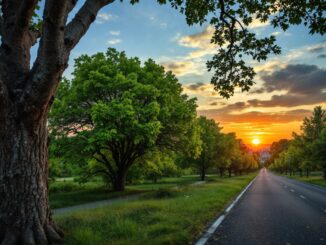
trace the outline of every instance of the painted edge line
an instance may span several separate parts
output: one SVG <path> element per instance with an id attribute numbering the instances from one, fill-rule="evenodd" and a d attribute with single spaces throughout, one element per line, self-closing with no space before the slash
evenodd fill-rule
<path id="1" fill-rule="evenodd" d="M 195 244 L 196 245 L 204 245 L 212 235 L 222 222 L 225 218 L 226 216 L 231 210 L 243 195 L 252 184 L 260 173 L 242 190 L 242 191 L 236 198 L 223 212 L 214 222 L 206 231 L 202 236 Z"/>

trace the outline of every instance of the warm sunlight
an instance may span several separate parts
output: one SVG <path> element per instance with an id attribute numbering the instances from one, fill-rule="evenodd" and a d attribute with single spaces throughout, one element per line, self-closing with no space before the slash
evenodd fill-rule
<path id="1" fill-rule="evenodd" d="M 252 143 L 255 145 L 259 145 L 261 143 L 259 139 L 256 138 L 252 140 Z"/>

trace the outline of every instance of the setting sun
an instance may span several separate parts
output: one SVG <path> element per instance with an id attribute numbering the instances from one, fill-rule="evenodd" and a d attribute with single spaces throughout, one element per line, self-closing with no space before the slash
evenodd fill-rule
<path id="1" fill-rule="evenodd" d="M 259 139 L 253 139 L 252 142 L 254 145 L 259 145 L 261 143 Z"/>

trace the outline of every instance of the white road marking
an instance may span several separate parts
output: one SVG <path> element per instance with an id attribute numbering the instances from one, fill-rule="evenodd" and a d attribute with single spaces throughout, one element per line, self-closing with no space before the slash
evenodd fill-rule
<path id="1" fill-rule="evenodd" d="M 326 209 L 324 211 L 326 214 Z"/>
<path id="2" fill-rule="evenodd" d="M 225 218 L 226 216 L 239 200 L 243 195 L 246 191 L 252 184 L 254 182 L 258 175 L 245 187 L 245 188 L 237 197 L 229 206 L 226 210 L 225 208 L 224 214 L 223 214 L 216 219 L 216 220 L 203 235 L 195 244 L 196 245 L 204 245 L 216 230 Z"/>
<path id="3" fill-rule="evenodd" d="M 306 198 L 302 195 L 299 196 L 303 199 L 304 199 Z"/>
<path id="4" fill-rule="evenodd" d="M 290 191 L 292 192 L 296 192 L 292 189 Z"/>

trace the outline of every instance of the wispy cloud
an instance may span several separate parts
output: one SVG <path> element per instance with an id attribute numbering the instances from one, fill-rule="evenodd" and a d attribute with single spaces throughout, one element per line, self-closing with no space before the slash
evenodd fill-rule
<path id="1" fill-rule="evenodd" d="M 115 36 L 120 36 L 121 32 L 120 34 L 120 31 L 110 31 L 110 35 Z"/>
<path id="2" fill-rule="evenodd" d="M 110 41 L 109 39 L 107 43 L 111 45 L 115 45 L 121 43 L 121 39 L 111 39 Z"/>
<path id="3" fill-rule="evenodd" d="M 117 16 L 115 15 L 110 14 L 103 12 L 102 12 L 97 15 L 95 23 L 98 24 L 102 24 L 109 21 L 117 19 Z"/>
<path id="4" fill-rule="evenodd" d="M 262 88 L 253 92 L 259 94 L 265 92 L 270 93 L 276 91 L 286 91 L 286 93 L 281 95 L 273 95 L 270 100 L 260 100 L 256 99 L 247 101 L 252 107 L 273 107 L 278 106 L 287 107 L 291 107 L 303 105 L 312 105 L 326 102 L 326 94 L 324 91 L 326 88 L 326 69 L 320 68 L 315 65 L 295 64 L 297 65 L 288 65 L 285 67 L 272 72 L 268 71 L 262 71 L 260 76 L 264 82 Z"/>
<path id="5" fill-rule="evenodd" d="M 204 115 L 208 117 L 213 119 L 218 122 L 241 123 L 265 123 L 269 124 L 276 123 L 287 123 L 295 121 L 302 121 L 304 117 L 309 116 L 312 112 L 309 110 L 303 110 L 303 109 L 287 111 L 273 112 L 266 112 L 254 111 L 236 114 L 231 113 L 232 110 L 228 112 L 222 109 L 212 109 L 208 110 L 200 110 L 197 112 L 201 115 Z"/>
<path id="6" fill-rule="evenodd" d="M 198 75 L 202 74 L 204 70 L 202 69 L 201 68 L 202 64 L 189 60 L 179 59 L 181 60 L 177 60 L 171 61 L 161 62 L 161 66 L 162 64 L 164 66 L 166 70 L 171 71 L 175 74 L 179 76 L 183 76 L 189 74 L 198 74 Z"/>
<path id="7" fill-rule="evenodd" d="M 190 48 L 189 53 L 184 56 L 180 57 L 171 57 L 167 59 L 165 57 L 165 61 L 161 63 L 167 69 L 172 71 L 177 75 L 182 76 L 188 74 L 203 74 L 206 70 L 205 60 L 204 56 L 211 55 L 214 53 L 216 46 L 211 43 L 211 39 L 214 32 L 213 26 L 208 26 L 201 32 L 191 35 L 186 35 L 184 36 L 180 33 L 176 33 L 169 41 L 174 42 L 180 46 Z"/>
<path id="8" fill-rule="evenodd" d="M 270 22 L 268 20 L 264 22 L 262 22 L 258 19 L 257 18 L 253 18 L 253 20 L 248 27 L 250 29 L 264 28 L 270 25 Z"/>

